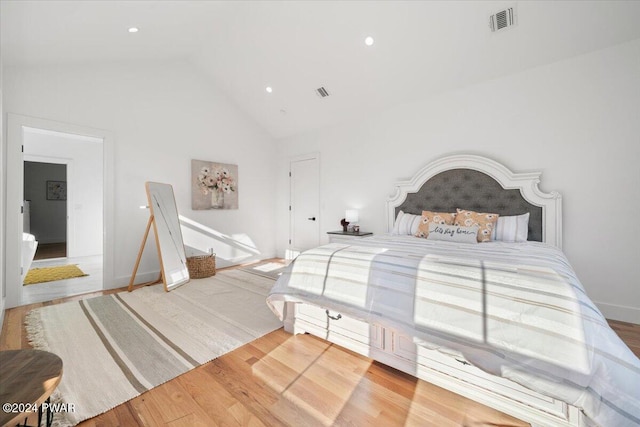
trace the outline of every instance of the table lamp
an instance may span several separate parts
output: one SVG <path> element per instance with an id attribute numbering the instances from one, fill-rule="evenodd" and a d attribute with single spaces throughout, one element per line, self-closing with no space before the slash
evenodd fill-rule
<path id="1" fill-rule="evenodd" d="M 343 231 L 346 232 L 348 231 L 348 227 L 349 223 L 354 223 L 358 221 L 359 219 L 357 210 L 353 210 L 349 209 L 345 211 L 345 218 L 341 220 L 341 224 L 343 227 Z"/>

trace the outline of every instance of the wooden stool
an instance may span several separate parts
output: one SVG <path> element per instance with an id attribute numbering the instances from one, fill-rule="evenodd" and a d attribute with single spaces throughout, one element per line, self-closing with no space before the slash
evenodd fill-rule
<path id="1" fill-rule="evenodd" d="M 24 416 L 25 424 L 29 415 L 35 411 L 38 411 L 38 426 L 40 426 L 43 414 L 43 403 L 49 403 L 49 398 L 61 380 L 63 367 L 62 360 L 55 354 L 39 350 L 26 349 L 22 350 L 0 351 L 0 401 L 3 405 L 0 415 L 0 426 L 15 426 Z M 53 420 L 53 413 L 49 408 L 46 412 L 46 425 L 50 426 Z"/>

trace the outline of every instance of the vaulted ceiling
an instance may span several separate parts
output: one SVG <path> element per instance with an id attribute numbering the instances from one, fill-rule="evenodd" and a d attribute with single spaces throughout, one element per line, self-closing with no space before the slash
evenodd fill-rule
<path id="1" fill-rule="evenodd" d="M 635 39 L 640 38 L 640 1 L 281 1 L 47 1 L 1 0 L 1 52 L 5 66 L 98 62 L 184 59 L 209 75 L 222 91 L 276 139 L 371 114 L 378 110 L 424 98 L 434 94 L 517 72 Z M 493 34 L 488 27 L 489 15 L 507 7 L 515 7 L 516 26 Z M 314 91 L 322 85 L 331 95 L 322 99 Z M 376 41 L 371 47 L 364 44 L 367 35 Z M 130 27 L 139 27 L 138 33 L 128 33 Z M 272 94 L 265 91 L 268 85 L 273 88 Z"/>

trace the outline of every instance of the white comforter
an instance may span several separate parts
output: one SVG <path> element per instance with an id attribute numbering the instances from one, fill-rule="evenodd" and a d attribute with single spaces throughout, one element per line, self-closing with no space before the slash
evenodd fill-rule
<path id="1" fill-rule="evenodd" d="M 360 239 L 357 246 L 329 244 L 302 253 L 274 285 L 267 300 L 274 313 L 282 318 L 284 301 L 304 302 L 338 310 L 352 317 L 371 322 L 379 322 L 400 329 L 426 347 L 460 352 L 472 364 L 490 373 L 507 378 L 524 386 L 582 409 L 590 421 L 603 427 L 640 426 L 640 361 L 610 328 L 603 316 L 588 297 L 563 253 L 554 247 L 534 242 L 512 244 L 495 242 L 474 245 L 430 241 L 409 236 L 381 236 Z"/>

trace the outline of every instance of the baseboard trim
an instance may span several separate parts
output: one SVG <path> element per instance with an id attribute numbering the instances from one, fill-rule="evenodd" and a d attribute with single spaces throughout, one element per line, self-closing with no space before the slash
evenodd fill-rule
<path id="1" fill-rule="evenodd" d="M 139 284 L 152 281 L 158 279 L 160 275 L 159 269 L 158 271 L 141 272 L 137 272 L 135 279 L 135 284 Z M 105 286 L 105 289 L 116 289 L 128 286 L 131 279 L 131 275 L 114 278 L 113 286 Z"/>
<path id="2" fill-rule="evenodd" d="M 631 307 L 612 304 L 607 303 L 595 302 L 596 305 L 604 315 L 608 319 L 632 323 L 636 324 L 640 324 L 640 308 Z"/>
<path id="3" fill-rule="evenodd" d="M 230 259 L 226 260 L 219 257 L 216 258 L 216 269 L 224 268 L 263 260 L 275 258 L 274 253 L 269 253 L 258 256 L 245 257 L 234 259 Z M 160 273 L 158 269 L 155 271 L 145 272 L 143 273 L 139 272 L 136 274 L 135 283 L 145 283 L 157 279 Z M 114 278 L 113 286 L 109 287 L 105 287 L 105 289 L 115 289 L 128 286 L 131 279 L 130 275 L 126 276 L 121 276 Z"/>

